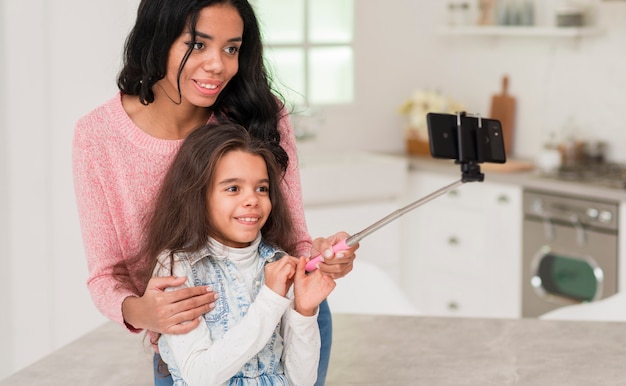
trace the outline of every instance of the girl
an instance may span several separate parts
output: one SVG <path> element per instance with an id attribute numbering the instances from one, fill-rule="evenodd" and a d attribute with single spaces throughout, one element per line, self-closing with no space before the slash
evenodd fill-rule
<path id="1" fill-rule="evenodd" d="M 276 157 L 261 141 L 252 138 L 244 128 L 233 124 L 202 126 L 187 137 L 166 176 L 156 200 L 153 215 L 147 224 L 145 244 L 139 255 L 151 258 L 149 269 L 157 276 L 184 276 L 188 279 L 182 287 L 209 285 L 219 294 L 215 309 L 204 316 L 203 322 L 190 332 L 183 335 L 164 334 L 160 337 L 158 345 L 176 385 L 196 384 L 201 385 L 313 385 L 317 376 L 320 341 L 316 318 L 317 308 L 335 286 L 333 279 L 319 271 L 306 275 L 304 269 L 306 258 L 295 259 L 281 251 L 278 246 L 285 246 L 287 252 L 293 253 L 291 221 L 279 185 L 283 173 L 275 161 Z M 293 304 L 285 297 L 292 283 L 294 296 Z"/>
<path id="2" fill-rule="evenodd" d="M 119 93 L 81 119 L 75 126 L 73 149 L 74 180 L 80 221 L 89 270 L 88 286 L 95 304 L 104 315 L 135 332 L 145 329 L 160 333 L 176 334 L 189 332 L 198 325 L 198 317 L 214 308 L 214 292 L 204 285 L 165 293 L 164 288 L 180 286 L 186 278 L 166 277 L 153 278 L 147 283 L 137 275 L 147 264 L 146 260 L 130 263 L 128 259 L 137 253 L 142 230 L 141 223 L 182 140 L 196 128 L 208 122 L 232 122 L 242 125 L 256 138 L 285 150 L 278 161 L 286 170 L 281 186 L 294 228 L 292 244 L 298 256 L 325 252 L 325 262 L 319 265 L 321 271 L 335 278 L 342 277 L 351 270 L 357 246 L 334 256 L 331 245 L 349 236 L 341 232 L 327 239 L 319 238 L 311 242 L 305 224 L 293 131 L 283 106 L 272 93 L 263 63 L 259 27 L 252 8 L 247 0 L 142 0 L 138 8 L 136 22 L 126 42 L 123 67 L 118 78 Z M 331 335 L 330 312 L 325 301 L 320 307 L 319 322 L 322 333 L 322 350 L 318 383 L 323 384 L 330 351 Z M 118 289 L 115 275 L 122 275 L 132 286 Z M 154 383 L 167 385 L 169 380 L 156 377 Z M 123 269 L 112 272 L 116 264 Z"/>

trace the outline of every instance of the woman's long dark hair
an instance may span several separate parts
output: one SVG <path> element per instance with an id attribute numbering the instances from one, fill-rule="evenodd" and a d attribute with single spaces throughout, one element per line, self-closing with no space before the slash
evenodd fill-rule
<path id="1" fill-rule="evenodd" d="M 206 7 L 219 4 L 228 4 L 237 9 L 243 21 L 244 28 L 239 56 L 239 70 L 219 96 L 212 108 L 219 122 L 233 122 L 247 128 L 253 136 L 267 142 L 272 148 L 282 169 L 287 170 L 288 156 L 279 146 L 280 134 L 277 128 L 284 105 L 271 90 L 268 74 L 263 61 L 263 47 L 258 22 L 253 9 L 247 0 L 142 0 L 138 8 L 136 23 L 126 41 L 124 56 L 124 64 L 117 81 L 120 91 L 125 94 L 138 96 L 141 102 L 146 105 L 154 101 L 153 86 L 166 75 L 169 50 L 174 42 L 187 28 L 195 38 L 197 17 L 200 11 Z M 191 46 L 179 67 L 179 75 L 192 51 Z"/>
<path id="2" fill-rule="evenodd" d="M 269 179 L 269 195 L 272 206 L 272 210 L 261 231 L 264 241 L 293 254 L 295 245 L 290 214 L 280 187 L 283 174 L 272 153 L 263 141 L 253 137 L 241 126 L 233 124 L 209 124 L 194 130 L 184 141 L 164 179 L 160 190 L 154 201 L 153 210 L 145 225 L 144 239 L 136 259 L 141 260 L 146 259 L 150 262 L 144 271 L 139 273 L 139 278 L 144 285 L 148 282 L 157 263 L 157 258 L 163 251 L 180 252 L 196 252 L 206 245 L 209 235 L 221 234 L 208 219 L 207 214 L 212 209 L 207 206 L 207 192 L 211 189 L 217 163 L 226 153 L 237 150 L 262 157 L 265 162 Z M 117 276 L 119 281 L 126 281 L 127 277 Z M 132 284 L 121 282 L 122 286 Z"/>

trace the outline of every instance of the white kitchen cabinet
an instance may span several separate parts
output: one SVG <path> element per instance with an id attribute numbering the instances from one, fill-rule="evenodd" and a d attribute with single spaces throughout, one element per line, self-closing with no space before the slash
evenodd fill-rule
<path id="1" fill-rule="evenodd" d="M 520 186 L 488 182 L 488 173 L 485 182 L 466 183 L 422 206 L 404 217 L 402 229 L 404 270 L 402 271 L 405 288 L 413 302 L 424 314 L 442 316 L 468 316 L 517 318 L 521 313 L 521 237 L 522 213 L 521 204 L 522 190 Z M 412 171 L 410 175 L 408 201 L 413 201 L 458 180 L 460 176 L 423 171 Z"/>

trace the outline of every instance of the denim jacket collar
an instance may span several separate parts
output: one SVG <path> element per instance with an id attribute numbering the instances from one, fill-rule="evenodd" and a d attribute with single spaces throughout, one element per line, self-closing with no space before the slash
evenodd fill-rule
<path id="1" fill-rule="evenodd" d="M 200 250 L 193 252 L 176 253 L 176 258 L 183 259 L 187 259 L 191 265 L 194 265 L 203 259 L 209 257 L 219 260 L 225 259 L 229 254 L 228 247 L 210 237 L 209 240 Z M 260 257 L 266 263 L 273 262 L 278 260 L 287 253 L 268 244 L 263 241 L 260 232 L 256 238 L 246 249 L 250 248 L 252 250 L 258 249 Z"/>

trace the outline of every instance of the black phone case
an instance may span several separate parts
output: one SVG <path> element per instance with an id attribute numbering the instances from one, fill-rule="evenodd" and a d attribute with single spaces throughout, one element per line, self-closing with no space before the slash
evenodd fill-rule
<path id="1" fill-rule="evenodd" d="M 458 139 L 457 115 L 441 113 L 427 113 L 427 121 L 431 155 L 436 158 L 454 159 L 460 161 L 469 161 L 495 163 L 506 163 L 506 157 L 502 129 L 500 121 L 493 119 L 481 118 L 481 128 L 477 117 L 461 116 L 461 125 L 464 132 L 463 141 L 460 145 Z"/>

